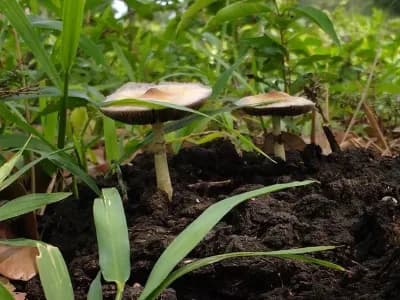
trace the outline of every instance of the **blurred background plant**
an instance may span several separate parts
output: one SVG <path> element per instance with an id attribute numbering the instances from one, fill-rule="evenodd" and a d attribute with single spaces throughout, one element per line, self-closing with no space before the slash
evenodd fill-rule
<path id="1" fill-rule="evenodd" d="M 272 89 L 285 90 L 293 94 L 302 92 L 304 88 L 316 82 L 320 87 L 318 98 L 323 104 L 327 117 L 335 130 L 343 132 L 346 128 L 363 91 L 377 50 L 382 49 L 368 92 L 368 102 L 375 111 L 380 126 L 390 141 L 395 138 L 400 110 L 399 94 L 398 57 L 399 37 L 392 29 L 399 25 L 398 10 L 396 2 L 338 1 L 329 4 L 319 1 L 147 1 L 142 0 L 116 1 L 86 0 L 81 34 L 73 28 L 79 28 L 80 20 L 75 19 L 67 24 L 75 35 L 70 40 L 61 34 L 64 24 L 59 21 L 66 17 L 61 1 L 33 1 L 1 1 L 2 7 L 0 45 L 2 55 L 0 59 L 1 133 L 0 145 L 4 148 L 18 146 L 8 144 L 8 139 L 18 134 L 28 135 L 29 133 L 53 146 L 63 146 L 63 125 L 59 126 L 58 114 L 62 115 L 64 99 L 68 114 L 65 128 L 67 145 L 72 145 L 76 164 L 93 173 L 105 171 L 110 162 L 129 158 L 144 144 L 143 139 L 149 134 L 149 128 L 117 124 L 98 113 L 97 105 L 104 97 L 126 81 L 152 82 L 163 81 L 199 81 L 214 87 L 213 97 L 204 111 L 214 111 L 228 102 L 245 95 Z M 223 136 L 229 136 L 210 120 L 192 117 L 195 121 L 175 124 L 175 131 L 167 136 L 173 150 L 178 151 L 183 142 L 201 143 Z M 263 124 L 257 119 L 240 118 L 228 111 L 217 116 L 226 125 L 240 129 L 242 133 L 256 136 L 269 121 Z M 311 120 L 297 117 L 286 124 L 288 131 L 309 135 Z M 370 127 L 363 114 L 358 114 L 356 123 L 352 130 L 357 136 L 370 137 Z M 6 9 L 17 8 L 26 13 L 27 23 L 15 26 Z M 76 60 L 73 51 L 65 54 L 67 40 L 78 47 Z M 64 97 L 63 82 L 68 73 L 68 98 Z M 38 40 L 27 40 L 25 31 L 37 33 Z M 235 141 L 239 148 L 248 149 L 239 141 Z M 247 9 L 238 9 L 239 5 L 247 4 Z M 36 49 L 31 45 L 40 42 Z M 335 25 L 331 25 L 328 16 Z"/>

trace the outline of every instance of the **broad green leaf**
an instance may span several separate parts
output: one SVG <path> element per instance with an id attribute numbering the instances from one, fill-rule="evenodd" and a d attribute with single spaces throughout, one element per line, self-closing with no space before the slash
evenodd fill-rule
<path id="1" fill-rule="evenodd" d="M 19 238 L 20 239 L 6 240 L 0 240 L 0 244 L 22 247 L 37 247 L 39 254 L 36 259 L 41 283 L 47 300 L 73 300 L 74 296 L 70 277 L 65 262 L 61 253 L 58 248 L 39 241 Z"/>
<path id="2" fill-rule="evenodd" d="M 307 181 L 295 182 L 283 184 L 276 184 L 230 197 L 214 204 L 209 207 L 197 218 L 179 234 L 158 259 L 152 270 L 145 287 L 139 299 L 144 300 L 163 282 L 174 268 L 205 236 L 229 211 L 239 204 L 249 199 L 265 194 L 281 190 L 286 188 L 302 186 L 315 182 L 308 180 Z"/>
<path id="3" fill-rule="evenodd" d="M 99 271 L 97 275 L 91 284 L 89 290 L 87 297 L 87 300 L 103 300 L 102 292 L 101 279 L 101 272 Z"/>
<path id="4" fill-rule="evenodd" d="M 102 189 L 102 198 L 95 199 L 93 210 L 99 251 L 99 262 L 104 279 L 108 281 L 112 281 L 123 286 L 128 279 L 130 274 L 130 249 L 127 225 L 121 198 L 118 192 L 115 188 Z"/>
<path id="5" fill-rule="evenodd" d="M 3 300 L 14 300 L 14 298 L 10 291 L 3 285 L 4 284 L 0 282 L 0 299 Z"/>
<path id="6" fill-rule="evenodd" d="M 311 6 L 306 6 L 300 5 L 295 7 L 294 6 L 293 10 L 304 16 L 312 21 L 318 25 L 322 30 L 326 32 L 329 36 L 338 46 L 340 45 L 340 41 L 338 37 L 333 24 L 327 14 L 321 10 L 313 7 Z"/>
<path id="7" fill-rule="evenodd" d="M 215 0 L 196 0 L 185 12 L 182 16 L 180 21 L 178 24 L 176 32 L 178 33 L 186 28 L 190 23 L 199 11 L 203 9 L 213 3 L 217 1 Z"/>
<path id="8" fill-rule="evenodd" d="M 271 11 L 271 9 L 264 1 L 250 2 L 248 0 L 236 2 L 225 7 L 218 11 L 216 15 L 212 17 L 206 27 L 207 29 L 211 29 L 223 23 L 239 19 L 247 16 L 254 15 L 259 15 Z"/>
<path id="9" fill-rule="evenodd" d="M 0 221 L 2 221 L 30 212 L 34 211 L 46 205 L 60 201 L 66 198 L 72 194 L 70 193 L 50 193 L 46 194 L 31 194 L 19 197 L 11 201 L 6 202 L 4 205 L 0 206 Z"/>
<path id="10" fill-rule="evenodd" d="M 338 265 L 311 257 L 303 256 L 303 254 L 325 251 L 335 249 L 335 246 L 318 246 L 316 247 L 310 247 L 276 251 L 264 252 L 236 252 L 223 254 L 199 259 L 186 265 L 171 273 L 161 284 L 146 300 L 152 300 L 157 298 L 162 292 L 166 288 L 177 279 L 195 270 L 208 265 L 216 263 L 223 260 L 234 258 L 243 257 L 266 256 L 285 259 L 290 259 L 319 265 L 341 271 L 346 270 Z"/>
<path id="11" fill-rule="evenodd" d="M 38 34 L 35 30 L 26 16 L 23 10 L 16 0 L 0 0 L 0 10 L 8 19 L 12 25 L 23 39 L 27 46 L 34 55 L 41 66 L 55 86 L 60 87 L 62 86 L 60 77 L 54 65 L 50 59 L 50 55 L 46 52 L 43 46 Z"/>
<path id="12" fill-rule="evenodd" d="M 71 281 L 66 264 L 61 253 L 58 248 L 44 243 L 39 243 L 37 247 L 39 251 L 39 255 L 37 258 L 37 264 L 41 283 L 47 300 L 73 300 L 74 296 Z"/>
<path id="13" fill-rule="evenodd" d="M 61 36 L 61 59 L 63 67 L 65 72 L 68 73 L 72 65 L 75 58 L 80 38 L 84 14 L 85 0 L 63 0 L 63 24 Z"/>
<path id="14" fill-rule="evenodd" d="M 22 148 L 13 156 L 10 160 L 0 167 L 0 188 L 4 181 L 12 172 L 16 164 L 22 155 L 23 151 L 25 150 L 31 139 L 31 137 L 29 137 Z"/>

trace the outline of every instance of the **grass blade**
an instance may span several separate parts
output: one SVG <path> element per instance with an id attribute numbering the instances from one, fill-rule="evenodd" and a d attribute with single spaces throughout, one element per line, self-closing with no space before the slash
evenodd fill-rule
<path id="1" fill-rule="evenodd" d="M 25 143 L 23 146 L 10 160 L 0 167 L 0 188 L 5 179 L 10 175 L 16 164 L 22 155 L 23 151 L 25 150 L 31 139 L 31 136 Z"/>
<path id="2" fill-rule="evenodd" d="M 178 33 L 183 30 L 188 26 L 195 16 L 199 11 L 217 1 L 215 0 L 196 0 L 185 12 L 182 16 L 180 21 L 177 26 L 176 33 Z"/>
<path id="3" fill-rule="evenodd" d="M 99 251 L 99 258 L 101 271 L 105 280 L 115 282 L 119 287 L 124 285 L 130 274 L 130 249 L 127 226 L 122 201 L 118 192 L 115 188 L 102 189 L 102 198 L 95 199 L 93 210 Z"/>
<path id="4" fill-rule="evenodd" d="M 75 58 L 79 43 L 83 20 L 85 3 L 85 0 L 63 0 L 63 23 L 61 37 L 61 59 L 63 67 L 65 72 L 68 73 L 72 65 Z"/>
<path id="5" fill-rule="evenodd" d="M 2 221 L 30 212 L 34 211 L 46 205 L 60 201 L 66 198 L 72 194 L 70 193 L 50 193 L 48 194 L 31 194 L 22 196 L 15 199 L 6 203 L 0 207 L 0 221 Z"/>
<path id="6" fill-rule="evenodd" d="M 62 86 L 61 79 L 54 65 L 50 59 L 50 55 L 45 51 L 40 38 L 38 34 L 34 29 L 30 22 L 26 16 L 22 7 L 18 4 L 16 0 L 0 0 L 0 9 L 8 19 L 12 25 L 23 39 L 27 46 L 33 54 L 54 85 L 60 88 Z"/>
<path id="7" fill-rule="evenodd" d="M 311 247 L 265 252 L 235 252 L 212 256 L 197 260 L 186 265 L 171 273 L 152 294 L 147 297 L 146 300 L 152 300 L 157 298 L 162 292 L 166 288 L 177 279 L 195 270 L 205 266 L 219 262 L 223 260 L 234 258 L 243 257 L 266 256 L 285 259 L 290 259 L 319 265 L 341 271 L 346 270 L 340 266 L 333 263 L 302 255 L 303 254 L 324 251 L 335 249 L 335 246 L 318 246 L 316 247 Z"/>
<path id="8" fill-rule="evenodd" d="M 172 270 L 204 237 L 229 211 L 239 204 L 251 198 L 288 188 L 302 186 L 315 182 L 314 181 L 307 181 L 295 182 L 283 184 L 278 184 L 262 188 L 233 196 L 212 205 L 208 208 L 194 221 L 179 234 L 158 259 L 152 270 L 142 294 L 139 299 L 144 300 L 164 281 Z"/>

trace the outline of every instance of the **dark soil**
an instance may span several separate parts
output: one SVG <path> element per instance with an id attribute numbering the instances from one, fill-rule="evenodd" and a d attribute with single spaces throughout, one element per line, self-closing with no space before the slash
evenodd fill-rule
<path id="1" fill-rule="evenodd" d="M 316 256 L 344 266 L 349 271 L 341 272 L 294 261 L 253 257 L 229 260 L 196 271 L 178 280 L 162 299 L 231 300 L 298 299 L 400 299 L 400 206 L 397 202 L 400 198 L 400 159 L 375 157 L 371 152 L 359 150 L 321 156 L 317 148 L 308 146 L 303 153 L 288 153 L 288 162 L 275 164 L 266 159 L 251 153 L 239 156 L 228 141 L 218 141 L 203 147 L 186 148 L 169 160 L 175 192 L 172 204 L 168 205 L 164 194 L 156 191 L 152 155 L 140 155 L 129 165 L 121 167 L 128 187 L 129 199 L 126 209 L 131 245 L 132 271 L 124 299 L 136 299 L 134 295 L 138 293 L 137 282 L 143 285 L 154 263 L 173 238 L 210 205 L 229 196 L 271 184 L 307 179 L 316 179 L 321 183 L 278 192 L 248 201 L 236 208 L 223 219 L 190 254 L 188 258 L 197 258 L 234 251 L 263 251 L 322 245 L 337 245 L 337 250 L 321 253 Z M 43 220 L 43 240 L 60 248 L 68 263 L 77 299 L 86 299 L 88 287 L 98 272 L 97 249 L 92 218 L 93 195 L 82 190 L 80 200 L 68 200 L 54 207 L 53 212 Z M 37 278 L 24 287 L 30 299 L 43 299 Z M 104 299 L 111 299 L 115 289 L 112 284 L 104 284 Z M 99 179 L 100 186 L 117 186 L 116 179 Z"/>

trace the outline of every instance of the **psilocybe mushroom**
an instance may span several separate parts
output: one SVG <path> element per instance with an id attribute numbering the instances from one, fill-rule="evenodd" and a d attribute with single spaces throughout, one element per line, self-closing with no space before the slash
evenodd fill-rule
<path id="1" fill-rule="evenodd" d="M 306 113 L 312 110 L 315 105 L 312 101 L 301 97 L 292 96 L 283 92 L 276 91 L 272 91 L 267 93 L 244 97 L 236 103 L 249 115 L 264 116 L 268 115 L 272 116 L 272 120 L 274 141 L 274 155 L 285 161 L 286 159 L 284 145 L 281 138 L 281 118 L 285 116 L 293 116 Z"/>
<path id="2" fill-rule="evenodd" d="M 163 123 L 167 121 L 180 119 L 185 116 L 187 112 L 177 109 L 179 106 L 194 109 L 199 108 L 211 93 L 211 88 L 197 83 L 183 83 L 169 82 L 157 84 L 141 83 L 133 83 L 131 82 L 124 85 L 106 98 L 101 110 L 105 115 L 113 119 L 129 124 L 152 124 L 153 136 L 152 150 L 154 155 L 155 170 L 158 188 L 167 193 L 169 201 L 172 199 L 173 191 L 168 166 L 163 127 Z M 133 105 L 125 104 L 109 106 L 112 103 L 118 103 L 119 100 L 130 100 L 140 100 Z M 161 106 L 155 107 L 151 101 L 173 105 L 178 107 L 167 107 Z M 150 105 L 145 105 L 148 100 Z"/>

